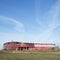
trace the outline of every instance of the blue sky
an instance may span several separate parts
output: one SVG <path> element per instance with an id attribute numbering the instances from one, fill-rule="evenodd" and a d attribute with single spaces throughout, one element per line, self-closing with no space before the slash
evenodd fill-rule
<path id="1" fill-rule="evenodd" d="M 0 41 L 1 39 L 0 44 L 0 48 L 2 48 L 3 44 L 4 43 L 10 41 L 14 40 L 13 41 L 25 42 L 44 43 L 54 43 L 58 45 L 60 44 L 60 17 L 59 19 L 60 15 L 60 1 L 58 0 L 0 0 Z"/>

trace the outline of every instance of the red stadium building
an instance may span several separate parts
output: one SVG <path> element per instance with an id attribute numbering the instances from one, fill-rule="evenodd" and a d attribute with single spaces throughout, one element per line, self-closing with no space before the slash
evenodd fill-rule
<path id="1" fill-rule="evenodd" d="M 28 50 L 34 47 L 34 44 L 32 43 L 26 43 L 14 42 L 8 42 L 4 44 L 4 50 Z"/>
<path id="2" fill-rule="evenodd" d="M 48 43 L 44 44 L 46 43 L 43 44 L 39 43 L 35 43 L 34 46 L 35 47 L 34 50 L 54 50 L 56 46 L 55 44 L 46 44 Z"/>
<path id="3" fill-rule="evenodd" d="M 7 50 L 52 50 L 56 47 L 55 44 L 46 44 L 34 43 L 26 43 L 14 42 L 8 42 L 3 44 L 5 45 L 3 46 L 4 48 L 2 49 Z"/>

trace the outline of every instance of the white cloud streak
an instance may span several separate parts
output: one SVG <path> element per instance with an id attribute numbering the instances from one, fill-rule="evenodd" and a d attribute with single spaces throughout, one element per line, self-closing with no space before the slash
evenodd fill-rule
<path id="1" fill-rule="evenodd" d="M 51 41 L 52 38 L 51 38 L 51 36 L 53 34 L 53 32 L 57 27 L 60 26 L 59 15 L 60 15 L 60 1 L 59 0 L 57 0 L 57 2 L 51 7 L 51 9 L 47 12 L 47 14 L 45 14 L 46 15 L 45 18 L 47 18 L 47 20 L 46 21 L 50 20 L 50 22 L 48 23 L 48 26 L 46 30 L 44 30 L 40 34 L 38 38 L 37 42 L 53 42 Z M 39 25 L 42 25 L 44 27 L 44 24 L 43 23 Z M 38 24 L 39 24 L 39 23 Z M 43 24 L 43 25 L 42 25 Z"/>
<path id="2" fill-rule="evenodd" d="M 20 22 L 14 19 L 3 16 L 0 16 L 0 21 L 1 19 L 4 23 L 4 21 L 12 23 L 15 25 L 14 28 L 16 31 L 20 32 L 24 32 L 24 25 Z"/>

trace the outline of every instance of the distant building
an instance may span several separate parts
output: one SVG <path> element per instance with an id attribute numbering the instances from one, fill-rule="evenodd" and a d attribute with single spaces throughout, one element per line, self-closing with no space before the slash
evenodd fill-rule
<path id="1" fill-rule="evenodd" d="M 3 48 L 5 50 L 54 50 L 55 46 L 55 44 L 48 44 L 36 43 L 27 43 L 15 42 L 6 42 L 8 43 L 4 43 Z"/>

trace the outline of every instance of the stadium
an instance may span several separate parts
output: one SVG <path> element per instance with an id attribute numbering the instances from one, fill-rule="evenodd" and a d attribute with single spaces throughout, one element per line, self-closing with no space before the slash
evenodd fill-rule
<path id="1" fill-rule="evenodd" d="M 54 50 L 56 46 L 57 45 L 53 44 L 47 43 L 49 44 L 45 43 L 27 43 L 15 42 L 6 42 L 5 44 L 4 42 L 3 49 L 6 50 Z"/>

